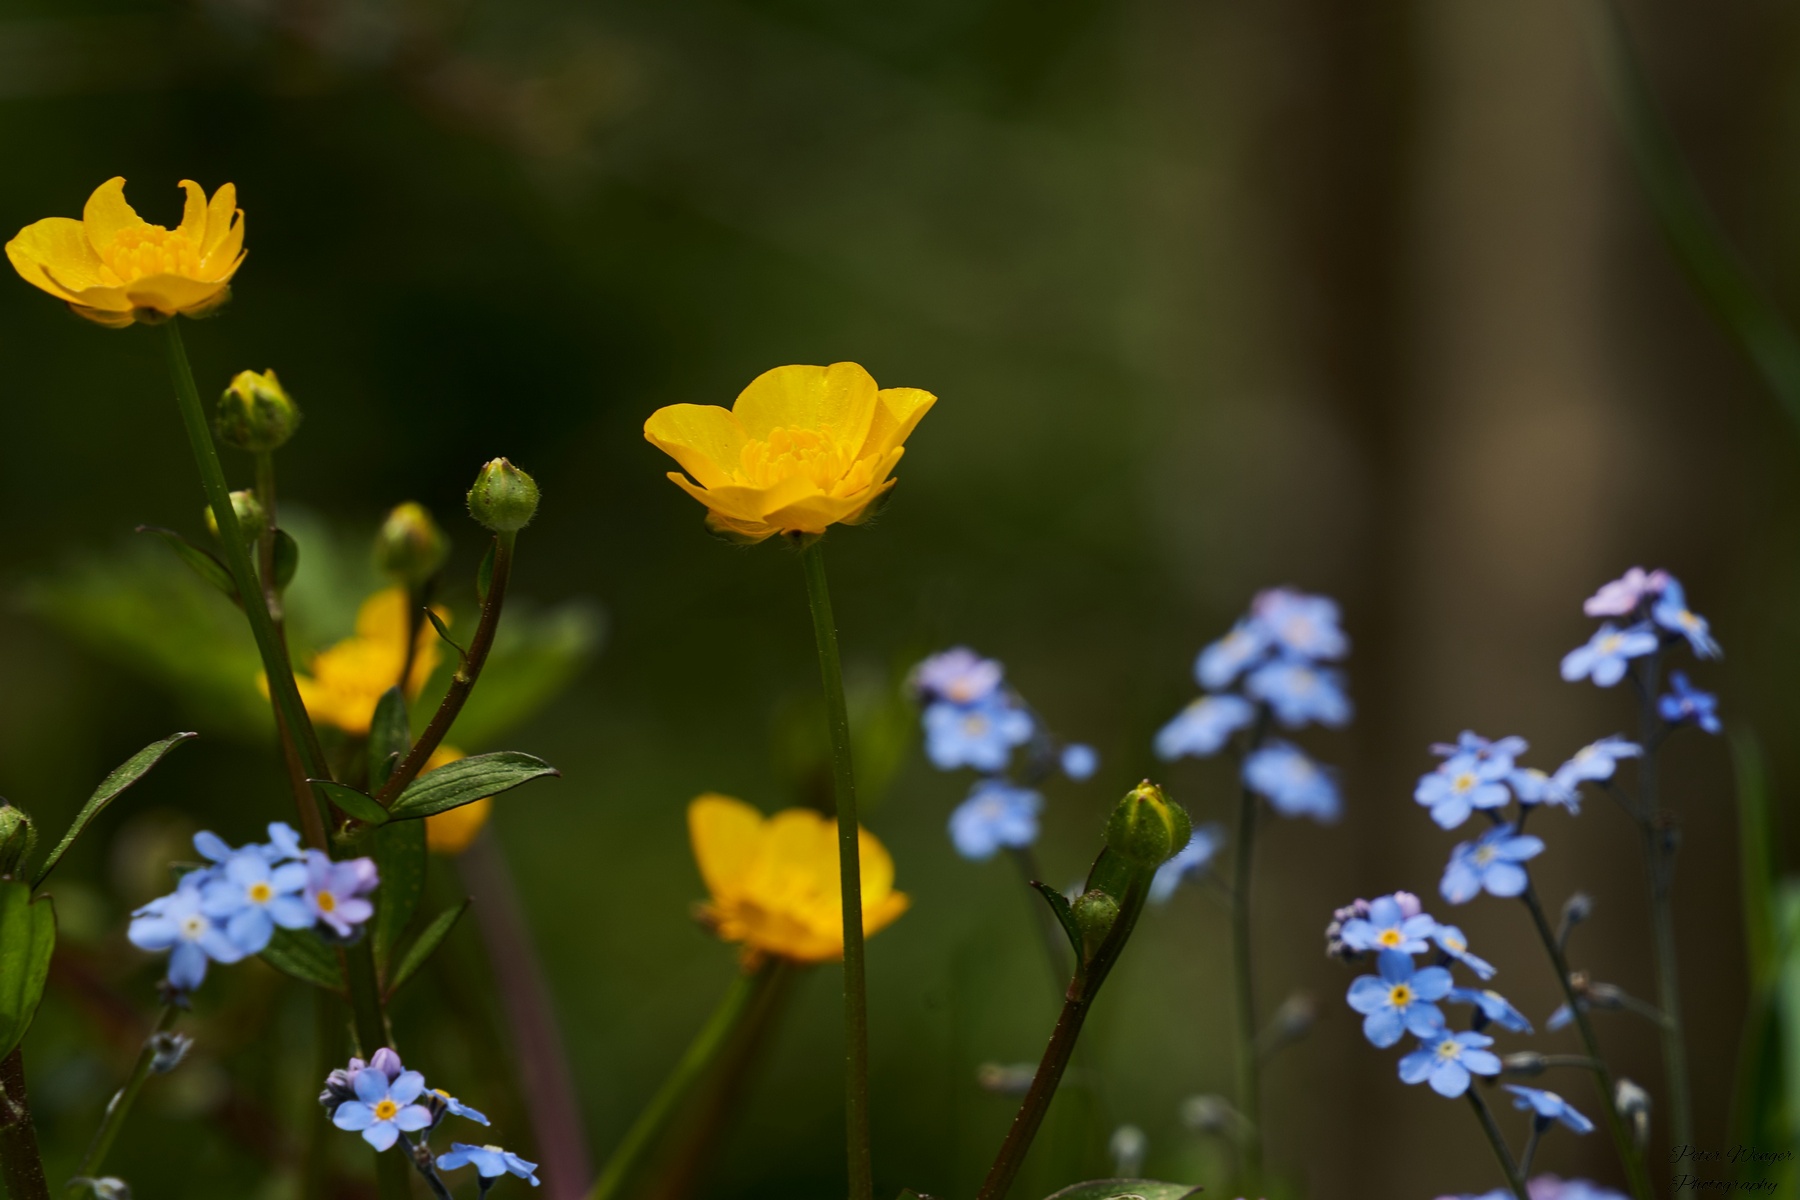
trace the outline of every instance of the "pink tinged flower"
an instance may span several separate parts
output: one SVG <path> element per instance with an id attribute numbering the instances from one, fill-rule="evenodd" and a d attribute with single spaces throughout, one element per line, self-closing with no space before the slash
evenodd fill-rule
<path id="1" fill-rule="evenodd" d="M 308 904 L 318 919 L 340 938 L 353 936 L 356 927 L 367 921 L 373 914 L 373 904 L 363 897 L 378 886 L 379 878 L 374 862 L 366 857 L 337 863 L 318 850 L 308 850 L 306 862 L 308 877 L 304 894 Z"/>
<path id="2" fill-rule="evenodd" d="M 370 1066 L 357 1072 L 351 1082 L 356 1098 L 339 1105 L 333 1115 L 333 1124 L 342 1129 L 358 1133 L 378 1152 L 392 1147 L 402 1132 L 415 1132 L 429 1127 L 433 1120 L 428 1109 L 412 1102 L 425 1090 L 424 1076 L 417 1071 L 405 1071 L 392 1080 L 372 1062 Z"/>
<path id="3" fill-rule="evenodd" d="M 1661 570 L 1647 572 L 1639 567 L 1632 567 L 1620 578 L 1604 585 L 1591 597 L 1584 602 L 1583 610 L 1589 617 L 1619 617 L 1628 616 L 1635 612 L 1643 600 L 1660 595 L 1670 582 L 1668 574 Z"/>

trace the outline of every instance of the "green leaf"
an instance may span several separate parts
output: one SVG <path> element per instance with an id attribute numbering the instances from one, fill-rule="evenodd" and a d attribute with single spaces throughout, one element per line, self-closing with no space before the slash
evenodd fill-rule
<path id="1" fill-rule="evenodd" d="M 405 821 L 376 828 L 373 835 L 373 854 L 381 880 L 375 896 L 376 910 L 372 923 L 373 950 L 378 967 L 384 972 L 394 947 L 417 911 L 423 893 L 427 863 L 426 832 L 422 822 Z"/>
<path id="2" fill-rule="evenodd" d="M 1183 1200 L 1200 1195 L 1202 1189 L 1196 1186 L 1143 1180 L 1113 1179 L 1081 1183 L 1054 1193 L 1045 1200 Z"/>
<path id="3" fill-rule="evenodd" d="M 391 688 L 380 697 L 373 715 L 368 740 L 368 767 L 369 785 L 372 792 L 378 792 L 387 781 L 399 757 L 403 757 L 411 745 L 411 733 L 407 702 L 403 691 L 397 686 Z"/>
<path id="4" fill-rule="evenodd" d="M 346 993 L 340 962 L 335 950 L 310 931 L 277 928 L 260 957 L 278 970 L 298 980 L 341 995 Z"/>
<path id="5" fill-rule="evenodd" d="M 226 596 L 236 601 L 238 595 L 235 583 L 225 565 L 212 553 L 190 542 L 177 531 L 155 526 L 141 525 L 135 531 L 153 535 L 170 547 L 180 559 L 202 579 Z"/>
<path id="6" fill-rule="evenodd" d="M 1083 940 L 1081 931 L 1074 919 L 1070 902 L 1061 892 L 1049 885 L 1033 879 L 1029 884 L 1040 893 L 1048 903 L 1059 924 L 1069 939 L 1078 961 L 1083 957 Z"/>
<path id="7" fill-rule="evenodd" d="M 277 591 L 285 591 L 296 575 L 299 562 L 299 547 L 295 539 L 284 530 L 276 529 L 273 550 L 274 581 Z"/>
<path id="8" fill-rule="evenodd" d="M 402 956 L 387 985 L 386 994 L 390 999 L 426 962 L 451 931 L 470 906 L 471 900 L 466 897 L 461 903 L 439 914 L 411 943 Z"/>
<path id="9" fill-rule="evenodd" d="M 469 757 L 439 768 L 419 777 L 402 792 L 388 813 L 389 821 L 400 822 L 431 816 L 483 798 L 493 796 L 543 776 L 560 776 L 560 772 L 534 756 L 518 752 L 497 752 Z"/>
<path id="10" fill-rule="evenodd" d="M 390 818 L 389 812 L 369 796 L 345 784 L 323 779 L 308 779 L 309 783 L 324 793 L 327 798 L 340 809 L 355 819 L 377 826 L 384 825 Z"/>
<path id="11" fill-rule="evenodd" d="M 1099 890 L 1123 903 L 1129 890 L 1134 875 L 1139 869 L 1128 860 L 1107 848 L 1097 857 L 1086 882 L 1085 891 Z"/>
<path id="12" fill-rule="evenodd" d="M 145 747 L 106 777 L 84 805 L 61 840 L 52 851 L 32 882 L 32 890 L 41 887 L 63 855 L 84 830 L 115 798 L 140 779 L 174 747 L 197 736 L 194 732 L 181 732 Z"/>
<path id="13" fill-rule="evenodd" d="M 18 881 L 0 882 L 0 1059 L 11 1053 L 29 1029 L 42 997 L 56 936 L 55 912 L 47 896 L 32 901 L 32 889 Z"/>

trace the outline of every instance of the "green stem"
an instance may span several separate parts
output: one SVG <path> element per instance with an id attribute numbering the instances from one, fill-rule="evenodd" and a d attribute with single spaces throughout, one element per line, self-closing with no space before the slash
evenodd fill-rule
<path id="1" fill-rule="evenodd" d="M 1672 904 L 1674 847 L 1665 833 L 1666 826 L 1659 805 L 1659 776 L 1655 740 L 1661 723 L 1657 708 L 1661 652 L 1639 661 L 1640 740 L 1646 751 L 1639 760 L 1640 823 L 1649 894 L 1661 1027 L 1661 1038 L 1668 1095 L 1671 1143 L 1676 1146 L 1692 1145 L 1691 1094 L 1682 1019 Z"/>
<path id="2" fill-rule="evenodd" d="M 1616 1106 L 1614 1081 L 1603 1057 L 1588 1014 L 1579 1002 L 1572 983 L 1566 959 L 1532 886 L 1528 883 L 1521 897 L 1529 911 L 1555 970 L 1562 990 L 1590 1060 L 1601 1106 L 1618 1155 L 1628 1177 L 1632 1194 L 1638 1200 L 1652 1200 L 1651 1186 L 1646 1167 Z"/>
<path id="3" fill-rule="evenodd" d="M 772 958 L 755 969 L 737 973 L 721 1002 L 611 1155 L 586 1200 L 613 1200 L 633 1178 L 678 1113 L 688 1095 L 713 1064 L 747 1016 L 757 1008 L 756 999 L 773 985 L 786 965 Z"/>
<path id="4" fill-rule="evenodd" d="M 343 951 L 343 964 L 349 987 L 354 1030 L 360 1058 L 369 1059 L 376 1050 L 390 1045 L 373 956 L 369 949 L 371 939 L 366 938 Z M 390 1151 L 376 1154 L 377 1180 L 382 1200 L 406 1200 L 411 1195 L 407 1156 Z"/>
<path id="5" fill-rule="evenodd" d="M 850 736 L 835 626 L 824 563 L 822 539 L 815 539 L 801 551 L 815 634 L 831 739 L 838 833 L 844 945 L 844 1016 L 846 1047 L 846 1109 L 849 1192 L 851 1200 L 872 1200 L 873 1190 L 868 1103 L 868 1039 L 858 820 Z"/>
<path id="6" fill-rule="evenodd" d="M 0 1175 L 12 1200 L 50 1200 L 50 1191 L 43 1167 L 30 1109 L 22 1060 L 22 1049 L 16 1046 L 0 1065 L 0 1123 Z"/>
<path id="7" fill-rule="evenodd" d="M 134 1104 L 137 1097 L 149 1075 L 154 1058 L 156 1036 L 170 1029 L 179 1011 L 172 1005 L 164 1005 L 152 1032 L 145 1040 L 126 1083 L 109 1102 L 102 1121 L 75 1173 L 76 1178 L 96 1178 L 100 1176 L 105 1161 Z M 67 1195 L 78 1196 L 82 1187 L 72 1182 L 66 1191 Z"/>
<path id="8" fill-rule="evenodd" d="M 1231 907 L 1237 1035 L 1236 1057 L 1239 1113 L 1244 1122 L 1241 1144 L 1242 1184 L 1247 1191 L 1255 1190 L 1262 1171 L 1262 1154 L 1258 1036 L 1253 966 L 1251 916 L 1252 872 L 1257 811 L 1255 794 L 1245 787 L 1241 794 L 1235 841 L 1235 859 Z"/>
<path id="9" fill-rule="evenodd" d="M 1480 1096 L 1476 1085 L 1472 1081 L 1466 1093 L 1506 1177 L 1509 1189 L 1518 1200 L 1531 1200 L 1519 1168 L 1512 1157 L 1504 1139 L 1494 1120 L 1491 1112 Z"/>

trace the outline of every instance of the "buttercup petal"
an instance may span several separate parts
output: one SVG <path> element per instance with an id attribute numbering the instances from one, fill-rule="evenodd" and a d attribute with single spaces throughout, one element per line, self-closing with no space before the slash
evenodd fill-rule
<path id="1" fill-rule="evenodd" d="M 84 207 L 83 220 L 89 240 L 95 248 L 109 246 L 120 232 L 146 224 L 124 199 L 125 178 L 114 177 L 98 187 L 92 194 Z"/>
<path id="2" fill-rule="evenodd" d="M 22 278 L 40 289 L 65 300 L 71 300 L 79 290 L 116 282 L 89 241 L 83 222 L 68 218 L 53 217 L 38 221 L 22 229 L 6 246 L 7 257 Z M 54 278 L 47 270 L 54 270 Z"/>
<path id="3" fill-rule="evenodd" d="M 198 280 L 171 274 L 160 274 L 129 282 L 123 290 L 133 307 L 153 309 L 164 314 L 175 314 L 200 306 L 214 299 L 224 286 L 223 282 Z"/>
<path id="4" fill-rule="evenodd" d="M 858 458 L 887 452 L 902 445 L 921 419 L 936 402 L 937 396 L 922 389 L 910 388 L 880 389 L 869 431 Z"/>
<path id="5" fill-rule="evenodd" d="M 222 248 L 229 255 L 236 255 L 236 246 L 241 245 L 243 238 L 243 214 L 237 207 L 237 195 L 235 185 L 230 182 L 220 186 L 210 199 L 207 208 L 205 240 L 200 243 L 202 258 L 213 258 Z"/>
<path id="6" fill-rule="evenodd" d="M 741 800 L 718 794 L 705 794 L 690 803 L 688 814 L 690 838 L 703 881 L 716 899 L 740 895 L 747 878 L 761 854 L 765 820 L 757 809 Z"/>
<path id="7" fill-rule="evenodd" d="M 184 179 L 178 183 L 185 193 L 183 217 L 176 230 L 197 247 L 204 246 L 207 222 L 207 198 L 204 189 L 196 182 Z"/>
<path id="8" fill-rule="evenodd" d="M 668 472 L 667 477 L 679 487 L 712 511 L 735 520 L 754 524 L 761 523 L 761 505 L 764 493 L 759 489 L 730 485 L 708 488 L 698 485 L 679 472 Z"/>
<path id="9" fill-rule="evenodd" d="M 658 409 L 646 422 L 643 430 L 647 441 L 673 458 L 703 487 L 713 488 L 729 484 L 741 463 L 743 447 L 748 438 L 742 425 L 731 411 L 712 405 L 678 404 Z"/>
<path id="10" fill-rule="evenodd" d="M 732 410 L 749 438 L 766 439 L 775 428 L 788 427 L 829 433 L 838 443 L 859 448 L 867 438 L 877 403 L 878 391 L 875 381 L 861 365 L 846 362 L 823 366 L 794 365 L 775 368 L 760 375 L 737 397 Z"/>

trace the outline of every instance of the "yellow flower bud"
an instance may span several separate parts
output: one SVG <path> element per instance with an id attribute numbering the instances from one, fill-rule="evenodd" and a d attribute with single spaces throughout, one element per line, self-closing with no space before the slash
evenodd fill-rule
<path id="1" fill-rule="evenodd" d="M 502 457 L 492 460 L 483 467 L 467 497 L 470 514 L 477 522 L 497 533 L 515 532 L 525 527 L 535 515 L 540 499 L 539 489 L 532 477 Z"/>
<path id="2" fill-rule="evenodd" d="M 1109 820 L 1106 832 L 1106 844 L 1116 854 L 1140 868 L 1153 870 L 1186 846 L 1192 835 L 1191 819 L 1183 807 L 1169 800 L 1158 786 L 1146 780 L 1122 798 Z"/>
<path id="3" fill-rule="evenodd" d="M 241 449 L 253 452 L 271 452 L 287 442 L 297 430 L 302 418 L 301 412 L 280 384 L 273 369 L 261 373 L 245 370 L 235 376 L 219 398 L 215 429 L 222 440 Z"/>
<path id="4" fill-rule="evenodd" d="M 266 522 L 266 512 L 253 491 L 241 490 L 230 493 L 233 510 L 236 516 L 241 534 L 245 542 L 254 542 L 260 535 Z M 215 539 L 221 537 L 216 515 L 209 505 L 204 512 L 204 519 L 208 530 Z"/>
<path id="5" fill-rule="evenodd" d="M 408 502 L 399 505 L 390 512 L 378 532 L 375 545 L 375 556 L 378 569 L 400 582 L 413 586 L 422 585 L 442 568 L 450 552 L 449 540 L 427 510 L 420 504 Z"/>

